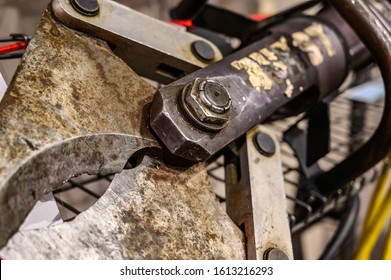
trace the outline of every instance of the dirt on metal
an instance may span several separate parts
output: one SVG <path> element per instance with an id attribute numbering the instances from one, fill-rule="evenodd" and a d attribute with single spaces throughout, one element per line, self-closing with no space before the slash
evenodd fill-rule
<path id="1" fill-rule="evenodd" d="M 36 201 L 44 194 L 62 185 L 67 179 L 83 173 L 102 174 L 121 171 L 130 155 L 141 149 L 160 147 L 150 134 L 148 127 L 148 107 L 155 92 L 154 88 L 144 81 L 110 50 L 106 43 L 64 27 L 53 18 L 50 8 L 43 17 L 36 34 L 30 44 L 13 80 L 0 105 L 0 238 L 1 256 L 10 259 L 145 259 L 175 259 L 190 258 L 203 259 L 244 258 L 243 235 L 225 214 L 210 189 L 204 166 L 198 165 L 182 171 L 169 168 L 155 160 L 147 160 L 140 166 L 116 176 L 111 187 L 95 205 L 72 221 L 55 227 L 23 232 L 16 231 Z"/>

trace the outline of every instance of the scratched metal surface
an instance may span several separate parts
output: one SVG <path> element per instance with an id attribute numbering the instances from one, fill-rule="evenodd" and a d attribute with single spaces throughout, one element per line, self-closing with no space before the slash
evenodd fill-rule
<path id="1" fill-rule="evenodd" d="M 106 44 L 68 29 L 55 22 L 49 9 L 43 18 L 34 39 L 31 43 L 13 81 L 0 105 L 0 247 L 3 247 L 22 222 L 38 198 L 58 187 L 69 178 L 83 173 L 100 174 L 120 172 L 133 152 L 146 147 L 159 146 L 143 124 L 147 105 L 152 99 L 155 89 L 140 78 L 124 63 L 112 53 Z M 211 258 L 244 258 L 244 250 L 241 233 L 226 216 L 209 190 L 204 168 L 198 166 L 183 172 L 172 172 L 170 181 L 160 187 L 161 180 L 145 179 L 149 162 L 136 169 L 125 172 L 115 179 L 116 183 L 97 205 L 72 222 L 62 225 L 60 229 L 32 231 L 27 234 L 15 234 L 0 254 L 7 258 L 187 258 Z M 149 213 L 154 218 L 144 217 L 140 211 L 137 220 L 132 220 L 131 212 L 127 215 L 122 210 L 139 211 L 136 205 L 118 202 L 119 195 L 131 198 L 142 186 L 158 196 Z M 175 226 L 184 243 L 175 243 L 173 234 L 168 232 L 169 238 L 161 238 L 152 251 L 126 242 L 125 237 L 137 240 L 141 244 L 151 244 L 151 237 L 138 227 L 139 221 L 146 219 L 144 228 L 148 225 L 160 232 L 158 225 Z M 166 195 L 168 201 L 180 201 L 188 207 L 187 211 L 178 212 L 177 224 L 164 218 L 167 213 L 160 205 Z M 195 204 L 190 201 L 194 196 L 194 192 L 186 193 L 185 189 L 191 187 L 198 188 L 201 196 Z M 172 196 L 174 188 L 181 188 L 182 200 Z M 191 182 L 179 186 L 180 176 L 187 176 Z M 66 237 L 77 233 L 77 243 Z M 195 222 L 188 225 L 182 223 L 187 217 Z M 155 170 L 152 174 L 159 174 L 164 171 Z M 151 191 L 154 187 L 163 192 Z M 204 211 L 210 216 L 201 216 Z M 175 203 L 171 211 L 176 210 Z M 112 248 L 121 248 L 112 252 Z M 192 234 L 198 237 L 189 238 Z"/>
<path id="2" fill-rule="evenodd" d="M 146 158 L 142 164 L 134 169 L 125 171 L 115 176 L 113 182 L 107 191 L 95 205 L 79 215 L 72 221 L 50 228 L 20 232 L 14 235 L 7 245 L 0 251 L 0 255 L 7 259 L 244 259 L 245 255 L 241 231 L 234 226 L 217 201 L 215 196 L 211 190 L 203 164 L 197 165 L 185 170 L 169 168 L 155 160 Z"/>
<path id="3" fill-rule="evenodd" d="M 75 33 L 54 22 L 50 12 L 46 12 L 35 37 L 31 43 L 13 81 L 0 104 L 0 246 L 4 245 L 11 233 L 16 231 L 26 215 L 39 197 L 59 186 L 70 177 L 85 172 L 96 173 L 117 172 L 121 170 L 133 149 L 145 145 L 154 145 L 154 140 L 141 140 L 141 119 L 138 114 L 154 93 L 154 89 L 144 82 L 119 59 L 112 55 L 108 47 L 103 43 Z M 108 146 L 113 148 L 105 150 Z"/>

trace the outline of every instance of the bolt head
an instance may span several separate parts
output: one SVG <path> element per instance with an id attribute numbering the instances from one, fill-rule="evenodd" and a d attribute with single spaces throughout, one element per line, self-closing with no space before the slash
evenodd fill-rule
<path id="1" fill-rule="evenodd" d="M 206 42 L 202 40 L 198 40 L 194 42 L 193 42 L 191 46 L 191 48 L 194 54 L 200 59 L 208 62 L 212 61 L 215 57 L 215 53 L 212 47 Z"/>
<path id="2" fill-rule="evenodd" d="M 229 121 L 230 111 L 232 104 L 230 95 L 222 85 L 214 81 L 201 79 L 195 79 L 193 82 L 185 87 L 182 93 L 182 106 L 187 116 L 188 116 L 197 124 L 202 128 L 212 131 L 218 131 L 225 127 Z"/>

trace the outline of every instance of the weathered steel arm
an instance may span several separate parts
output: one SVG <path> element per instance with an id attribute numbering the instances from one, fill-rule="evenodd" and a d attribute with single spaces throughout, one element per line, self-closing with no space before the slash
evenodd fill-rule
<path id="1" fill-rule="evenodd" d="M 67 26 L 108 42 L 115 54 L 125 61 L 128 65 L 140 75 L 164 83 L 168 83 L 217 61 L 222 57 L 217 47 L 205 39 L 187 32 L 185 28 L 175 25 L 163 22 L 133 10 L 125 6 L 112 1 L 91 1 L 92 3 L 97 2 L 99 9 L 94 16 L 86 16 L 76 10 L 72 4 L 73 0 L 52 0 L 52 7 L 56 17 Z M 196 42 L 208 50 L 212 54 L 211 59 L 207 61 L 199 57 L 194 49 Z M 88 3 L 88 1 L 76 1 L 80 3 Z"/>
<path id="2" fill-rule="evenodd" d="M 273 133 L 265 127 L 258 125 L 249 131 L 234 148 L 231 156 L 225 158 L 226 203 L 227 212 L 236 225 L 244 230 L 246 238 L 247 259 L 293 259 L 292 243 L 287 212 L 287 204 L 279 143 Z"/>

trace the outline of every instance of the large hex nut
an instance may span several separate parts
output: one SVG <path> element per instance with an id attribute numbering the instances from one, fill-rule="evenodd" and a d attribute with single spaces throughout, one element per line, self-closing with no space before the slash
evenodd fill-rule
<path id="1" fill-rule="evenodd" d="M 181 105 L 186 115 L 201 128 L 210 131 L 218 131 L 224 128 L 228 123 L 230 115 L 230 110 L 232 102 L 229 94 L 223 86 L 215 81 L 202 79 L 197 78 L 183 89 L 181 97 Z"/>
<path id="2" fill-rule="evenodd" d="M 171 153 L 183 158 L 185 158 L 193 162 L 203 161 L 212 155 L 205 145 L 200 145 L 192 138 L 193 134 L 189 132 L 189 128 L 177 124 L 184 118 L 178 110 L 174 110 L 175 113 L 171 110 L 173 107 L 178 108 L 174 104 L 177 100 L 168 98 L 163 89 L 164 92 L 158 91 L 154 98 L 151 109 L 151 118 L 150 123 L 151 127 L 154 131 L 164 143 Z"/>

